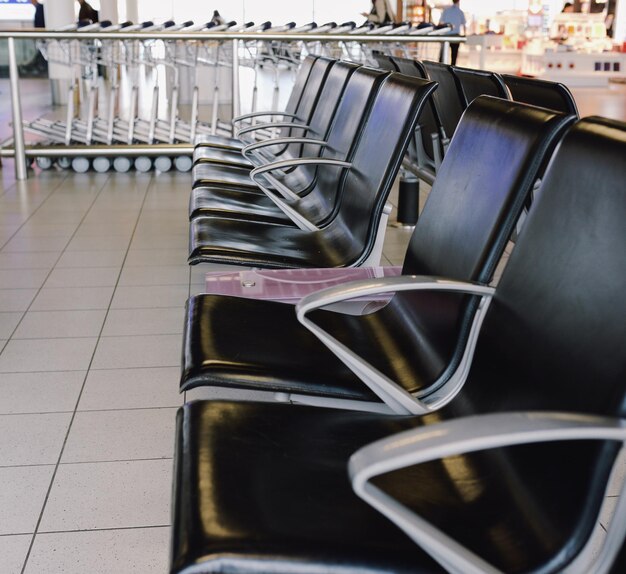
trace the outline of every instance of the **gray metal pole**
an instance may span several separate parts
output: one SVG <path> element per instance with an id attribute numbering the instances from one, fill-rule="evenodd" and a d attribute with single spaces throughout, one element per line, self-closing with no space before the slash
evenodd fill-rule
<path id="1" fill-rule="evenodd" d="M 442 45 L 442 63 L 449 64 L 450 64 L 451 60 L 450 51 L 450 43 L 446 40 Z"/>
<path id="2" fill-rule="evenodd" d="M 240 95 L 239 72 L 239 52 L 238 54 L 239 43 L 239 39 L 233 39 L 232 44 L 233 53 L 232 60 L 232 118 L 236 117 L 240 115 Z"/>
<path id="3" fill-rule="evenodd" d="M 19 75 L 16 60 L 15 39 L 9 36 L 8 40 L 9 71 L 10 75 L 10 85 L 12 108 L 13 131 L 15 155 L 14 159 L 15 169 L 15 176 L 17 180 L 27 180 L 27 168 L 25 152 L 24 134 L 22 121 L 21 104 L 19 89 Z"/>

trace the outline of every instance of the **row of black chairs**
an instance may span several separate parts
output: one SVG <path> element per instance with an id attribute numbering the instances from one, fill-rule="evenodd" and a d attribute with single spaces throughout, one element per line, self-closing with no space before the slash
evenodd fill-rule
<path id="1" fill-rule="evenodd" d="M 469 104 L 457 125 L 409 245 L 401 276 L 340 285 L 305 298 L 296 305 L 207 294 L 190 297 L 187 306 L 183 346 L 181 391 L 203 386 L 274 391 L 277 402 L 200 401 L 184 405 L 177 417 L 171 573 L 264 572 L 608 572 L 626 533 L 624 481 L 626 426 L 626 320 L 626 252 L 625 124 L 600 118 L 575 119 L 574 115 L 482 95 Z M 342 122 L 358 124 L 356 139 L 341 149 L 346 165 L 337 211 L 347 204 L 368 222 L 357 224 L 342 215 L 328 239 L 330 247 L 377 219 L 350 197 L 364 187 L 371 193 L 395 174 L 433 86 L 430 81 L 330 63 L 305 126 L 299 101 L 290 104 L 302 134 L 292 136 L 293 122 L 280 122 L 276 129 L 285 130 L 277 145 L 249 140 L 247 154 L 251 164 L 238 168 L 214 161 L 211 173 L 250 173 L 286 152 L 275 181 L 333 182 L 339 175 L 299 174 L 292 160 L 312 136 L 324 150 Z M 316 248 L 307 253 L 284 229 L 304 231 L 292 225 L 231 213 L 232 207 L 194 216 L 198 189 L 233 190 L 233 184 L 215 178 L 195 186 L 192 195 L 192 246 L 198 238 L 197 218 L 210 228 L 214 252 L 205 260 L 273 267 L 318 266 Z M 496 288 L 491 283 L 496 265 L 538 177 L 543 186 Z M 329 310 L 331 304 L 373 293 L 381 298 L 373 312 L 360 315 Z M 242 148 L 241 141 L 221 139 L 197 147 L 198 166 L 211 149 Z M 607 493 L 619 495 L 613 520 L 600 527 L 597 520 Z M 260 255 L 268 236 L 281 248 L 282 260 Z M 339 69 L 346 83 L 335 101 L 327 95 Z M 334 116 L 323 135 L 317 126 L 321 111 Z M 248 124 L 239 133 L 270 132 L 273 126 Z M 312 75 L 319 63 L 306 61 L 304 74 Z M 306 99 L 308 77 L 296 99 Z M 262 180 L 262 187 L 277 191 L 272 180 Z M 272 156 L 250 153 L 274 147 Z M 617 560 L 614 573 L 626 565 Z"/>

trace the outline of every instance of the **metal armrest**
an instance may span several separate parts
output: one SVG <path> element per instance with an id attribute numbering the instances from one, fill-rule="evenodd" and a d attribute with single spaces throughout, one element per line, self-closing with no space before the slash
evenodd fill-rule
<path id="1" fill-rule="evenodd" d="M 281 111 L 274 110 L 272 111 L 258 111 L 240 115 L 232 119 L 231 121 L 233 125 L 239 123 L 248 119 L 265 116 L 275 116 L 290 117 L 296 119 L 299 117 L 294 114 Z"/>
<path id="2" fill-rule="evenodd" d="M 268 139 L 260 142 L 249 144 L 242 148 L 242 152 L 245 157 L 250 157 L 250 153 L 263 148 L 275 145 L 288 145 L 294 143 L 308 144 L 317 145 L 321 147 L 327 147 L 328 143 L 323 140 L 318 140 L 302 137 L 283 137 L 281 138 Z"/>
<path id="3" fill-rule="evenodd" d="M 253 169 L 250 173 L 251 179 L 264 191 L 268 190 L 262 183 L 258 181 L 258 176 L 263 175 L 263 177 L 281 193 L 286 199 L 290 199 L 295 201 L 299 200 L 299 196 L 275 178 L 270 175 L 270 172 L 303 165 L 331 165 L 349 169 L 353 164 L 344 161 L 324 158 L 300 158 L 298 159 L 281 160 Z"/>
<path id="4" fill-rule="evenodd" d="M 465 382 L 475 347 L 478 334 L 495 289 L 487 286 L 425 276 L 402 276 L 351 282 L 321 290 L 302 298 L 296 306 L 297 319 L 324 344 L 397 414 L 423 414 L 441 407 L 453 398 Z M 332 304 L 367 295 L 420 290 L 452 292 L 482 296 L 468 339 L 464 355 L 454 376 L 426 402 L 409 393 L 326 331 L 306 317 L 309 312 Z"/>
<path id="5" fill-rule="evenodd" d="M 296 122 L 274 122 L 272 123 L 261 123 L 250 126 L 245 127 L 240 129 L 236 131 L 236 138 L 241 136 L 255 131 L 272 129 L 279 128 L 295 128 L 305 131 L 313 130 L 306 124 L 300 124 Z"/>
<path id="6" fill-rule="evenodd" d="M 626 442 L 626 420 L 561 412 L 515 412 L 472 416 L 402 432 L 367 445 L 352 455 L 349 462 L 349 472 L 355 493 L 397 525 L 413 540 L 451 572 L 462 574 L 481 574 L 499 572 L 495 568 L 371 483 L 371 479 L 382 474 L 421 463 L 482 450 L 524 444 L 566 440 L 612 440 Z M 621 547 L 624 526 L 620 526 L 622 532 L 616 532 L 607 543 L 606 556 L 594 559 L 610 563 L 611 555 Z M 599 571 L 591 567 L 576 571 Z"/>

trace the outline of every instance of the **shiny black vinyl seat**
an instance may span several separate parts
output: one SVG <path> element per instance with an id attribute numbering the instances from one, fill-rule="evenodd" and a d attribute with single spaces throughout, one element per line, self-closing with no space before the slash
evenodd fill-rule
<path id="1" fill-rule="evenodd" d="M 552 112 L 489 97 L 480 97 L 468 108 L 411 238 L 402 270 L 403 275 L 442 276 L 464 281 L 489 282 L 540 169 L 573 119 Z M 205 384 L 262 389 L 289 394 L 289 401 L 311 401 L 313 397 L 329 398 L 350 409 L 349 401 L 357 401 L 357 408 L 384 407 L 374 392 L 297 320 L 292 305 L 275 302 L 200 294 L 188 299 L 183 347 L 181 391 Z M 311 316 L 335 338 L 370 363 L 379 373 L 393 381 L 412 397 L 422 396 L 448 382 L 461 364 L 477 304 L 462 297 L 439 293 L 397 292 L 386 306 L 375 312 L 357 316 L 319 309 Z M 271 324 L 271 337 L 266 329 Z"/>
<path id="2" fill-rule="evenodd" d="M 461 92 L 465 102 L 465 106 L 469 105 L 475 98 L 481 95 L 489 95 L 505 99 L 511 99 L 510 94 L 501 76 L 494 72 L 461 67 L 455 66 L 451 66 L 452 74 L 456 77 L 461 88 Z"/>
<path id="3" fill-rule="evenodd" d="M 598 556 L 611 564 L 626 531 L 624 481 L 610 476 L 615 462 L 623 464 L 626 435 L 626 320 L 626 251 L 625 124 L 594 118 L 581 121 L 568 132 L 546 173 L 543 192 L 536 202 L 494 294 L 480 334 L 476 355 L 463 391 L 442 410 L 422 416 L 394 416 L 270 403 L 228 402 L 198 402 L 185 405 L 178 413 L 175 457 L 171 573 L 318 572 L 484 572 L 490 567 L 509 573 L 561 574 L 578 561 L 577 571 L 603 574 L 587 545 L 603 544 Z M 597 516 L 611 480 L 620 500 L 616 516 L 601 537 Z"/>
<path id="4" fill-rule="evenodd" d="M 363 67 L 355 71 L 355 65 L 339 62 L 333 66 L 322 92 L 322 100 L 310 124 L 320 130 L 326 129 L 323 145 L 316 137 L 303 146 L 303 162 L 291 157 L 292 164 L 302 164 L 298 169 L 287 174 L 278 181 L 296 195 L 290 198 L 279 195 L 280 201 L 315 225 L 322 226 L 335 210 L 337 197 L 341 187 L 341 169 L 337 166 L 306 162 L 316 158 L 346 161 L 351 161 L 351 152 L 358 144 L 360 131 L 378 90 L 387 73 Z M 192 190 L 190 201 L 190 219 L 200 216 L 223 217 L 285 225 L 296 225 L 274 201 L 264 194 L 252 194 L 245 190 L 223 186 L 201 186 Z M 271 194 L 273 180 L 263 181 Z"/>
<path id="5" fill-rule="evenodd" d="M 574 98 L 568 87 L 560 83 L 527 77 L 503 74 L 502 78 L 510 92 L 513 100 L 558 111 L 562 113 L 569 114 L 579 117 L 577 106 Z"/>
<path id="6" fill-rule="evenodd" d="M 336 213 L 323 228 L 307 224 L 304 228 L 262 224 L 250 221 L 198 216 L 190 222 L 190 263 L 216 262 L 268 268 L 323 267 L 337 267 L 358 266 L 367 260 L 377 242 L 380 221 L 383 216 L 385 204 L 425 99 L 436 86 L 433 82 L 391 73 L 384 81 L 369 112 L 350 162 L 336 162 L 344 170 Z M 313 162 L 326 162 L 331 161 L 320 158 Z"/>
<path id="7" fill-rule="evenodd" d="M 271 110 L 260 112 L 255 112 L 238 117 L 239 123 L 253 120 L 260 117 L 265 117 L 266 123 L 268 117 L 293 118 L 296 114 L 301 99 L 312 67 L 318 56 L 308 55 L 303 61 L 299 69 L 291 92 L 284 111 Z M 241 150 L 245 144 L 238 137 L 227 137 L 219 135 L 203 135 L 197 139 L 193 157 L 194 161 L 201 160 L 205 153 L 210 153 L 210 148 L 216 148 L 228 150 Z M 284 135 L 288 135 L 288 129 L 284 128 Z"/>
<path id="8" fill-rule="evenodd" d="M 436 104 L 434 94 L 420 117 L 419 126 L 419 133 L 413 145 L 409 150 L 408 159 L 420 169 L 419 177 L 432 184 L 449 143 L 449 139 L 446 135 Z M 428 75 L 422 63 L 413 59 L 397 57 L 393 57 L 392 62 L 401 73 L 412 76 L 428 79 Z"/>
<path id="9" fill-rule="evenodd" d="M 452 72 L 452 66 L 427 60 L 424 60 L 420 62 L 428 74 L 428 78 L 438 83 L 438 89 L 434 96 L 435 103 L 447 138 L 452 139 L 459 121 L 466 106 L 464 97 L 458 79 Z"/>
<path id="10" fill-rule="evenodd" d="M 208 185 L 234 185 L 244 188 L 251 188 L 256 190 L 256 185 L 250 181 L 249 173 L 253 165 L 237 150 L 224 150 L 217 148 L 209 148 L 205 146 L 202 158 L 198 158 L 194 163 L 192 170 L 193 187 Z M 336 60 L 319 56 L 313 63 L 304 89 L 293 118 L 288 118 L 283 122 L 275 122 L 268 125 L 285 130 L 289 136 L 296 138 L 305 136 L 313 114 L 327 77 Z M 272 148 L 272 159 L 279 159 L 283 157 L 298 157 L 303 144 L 293 142 Z M 251 126 L 238 131 L 238 137 L 242 137 L 246 129 L 258 130 L 261 126 Z"/>

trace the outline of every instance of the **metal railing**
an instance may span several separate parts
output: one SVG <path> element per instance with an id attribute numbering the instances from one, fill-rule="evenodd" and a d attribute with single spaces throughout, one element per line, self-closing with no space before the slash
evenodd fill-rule
<path id="1" fill-rule="evenodd" d="M 166 153 L 174 156 L 191 153 L 193 145 L 189 143 L 110 145 L 106 144 L 51 146 L 41 145 L 25 145 L 19 82 L 19 72 L 16 60 L 15 42 L 24 38 L 42 41 L 83 40 L 139 40 L 159 40 L 167 42 L 216 42 L 220 44 L 232 43 L 232 116 L 240 114 L 240 86 L 239 82 L 240 48 L 243 42 L 278 42 L 287 44 L 297 42 L 307 45 L 318 42 L 322 45 L 331 43 L 348 45 L 377 46 L 406 46 L 418 44 L 440 44 L 442 48 L 442 58 L 447 62 L 450 43 L 464 43 L 466 38 L 455 36 L 425 36 L 385 34 L 354 34 L 267 32 L 197 32 L 161 31 L 155 32 L 85 31 L 20 30 L 0 31 L 0 39 L 7 39 L 8 45 L 11 103 L 12 107 L 13 146 L 0 149 L 0 157 L 14 157 L 16 180 L 27 179 L 27 158 L 39 156 L 56 157 L 69 157 L 106 155 L 114 157 L 122 155 L 135 156 L 139 155 L 154 156 Z"/>

